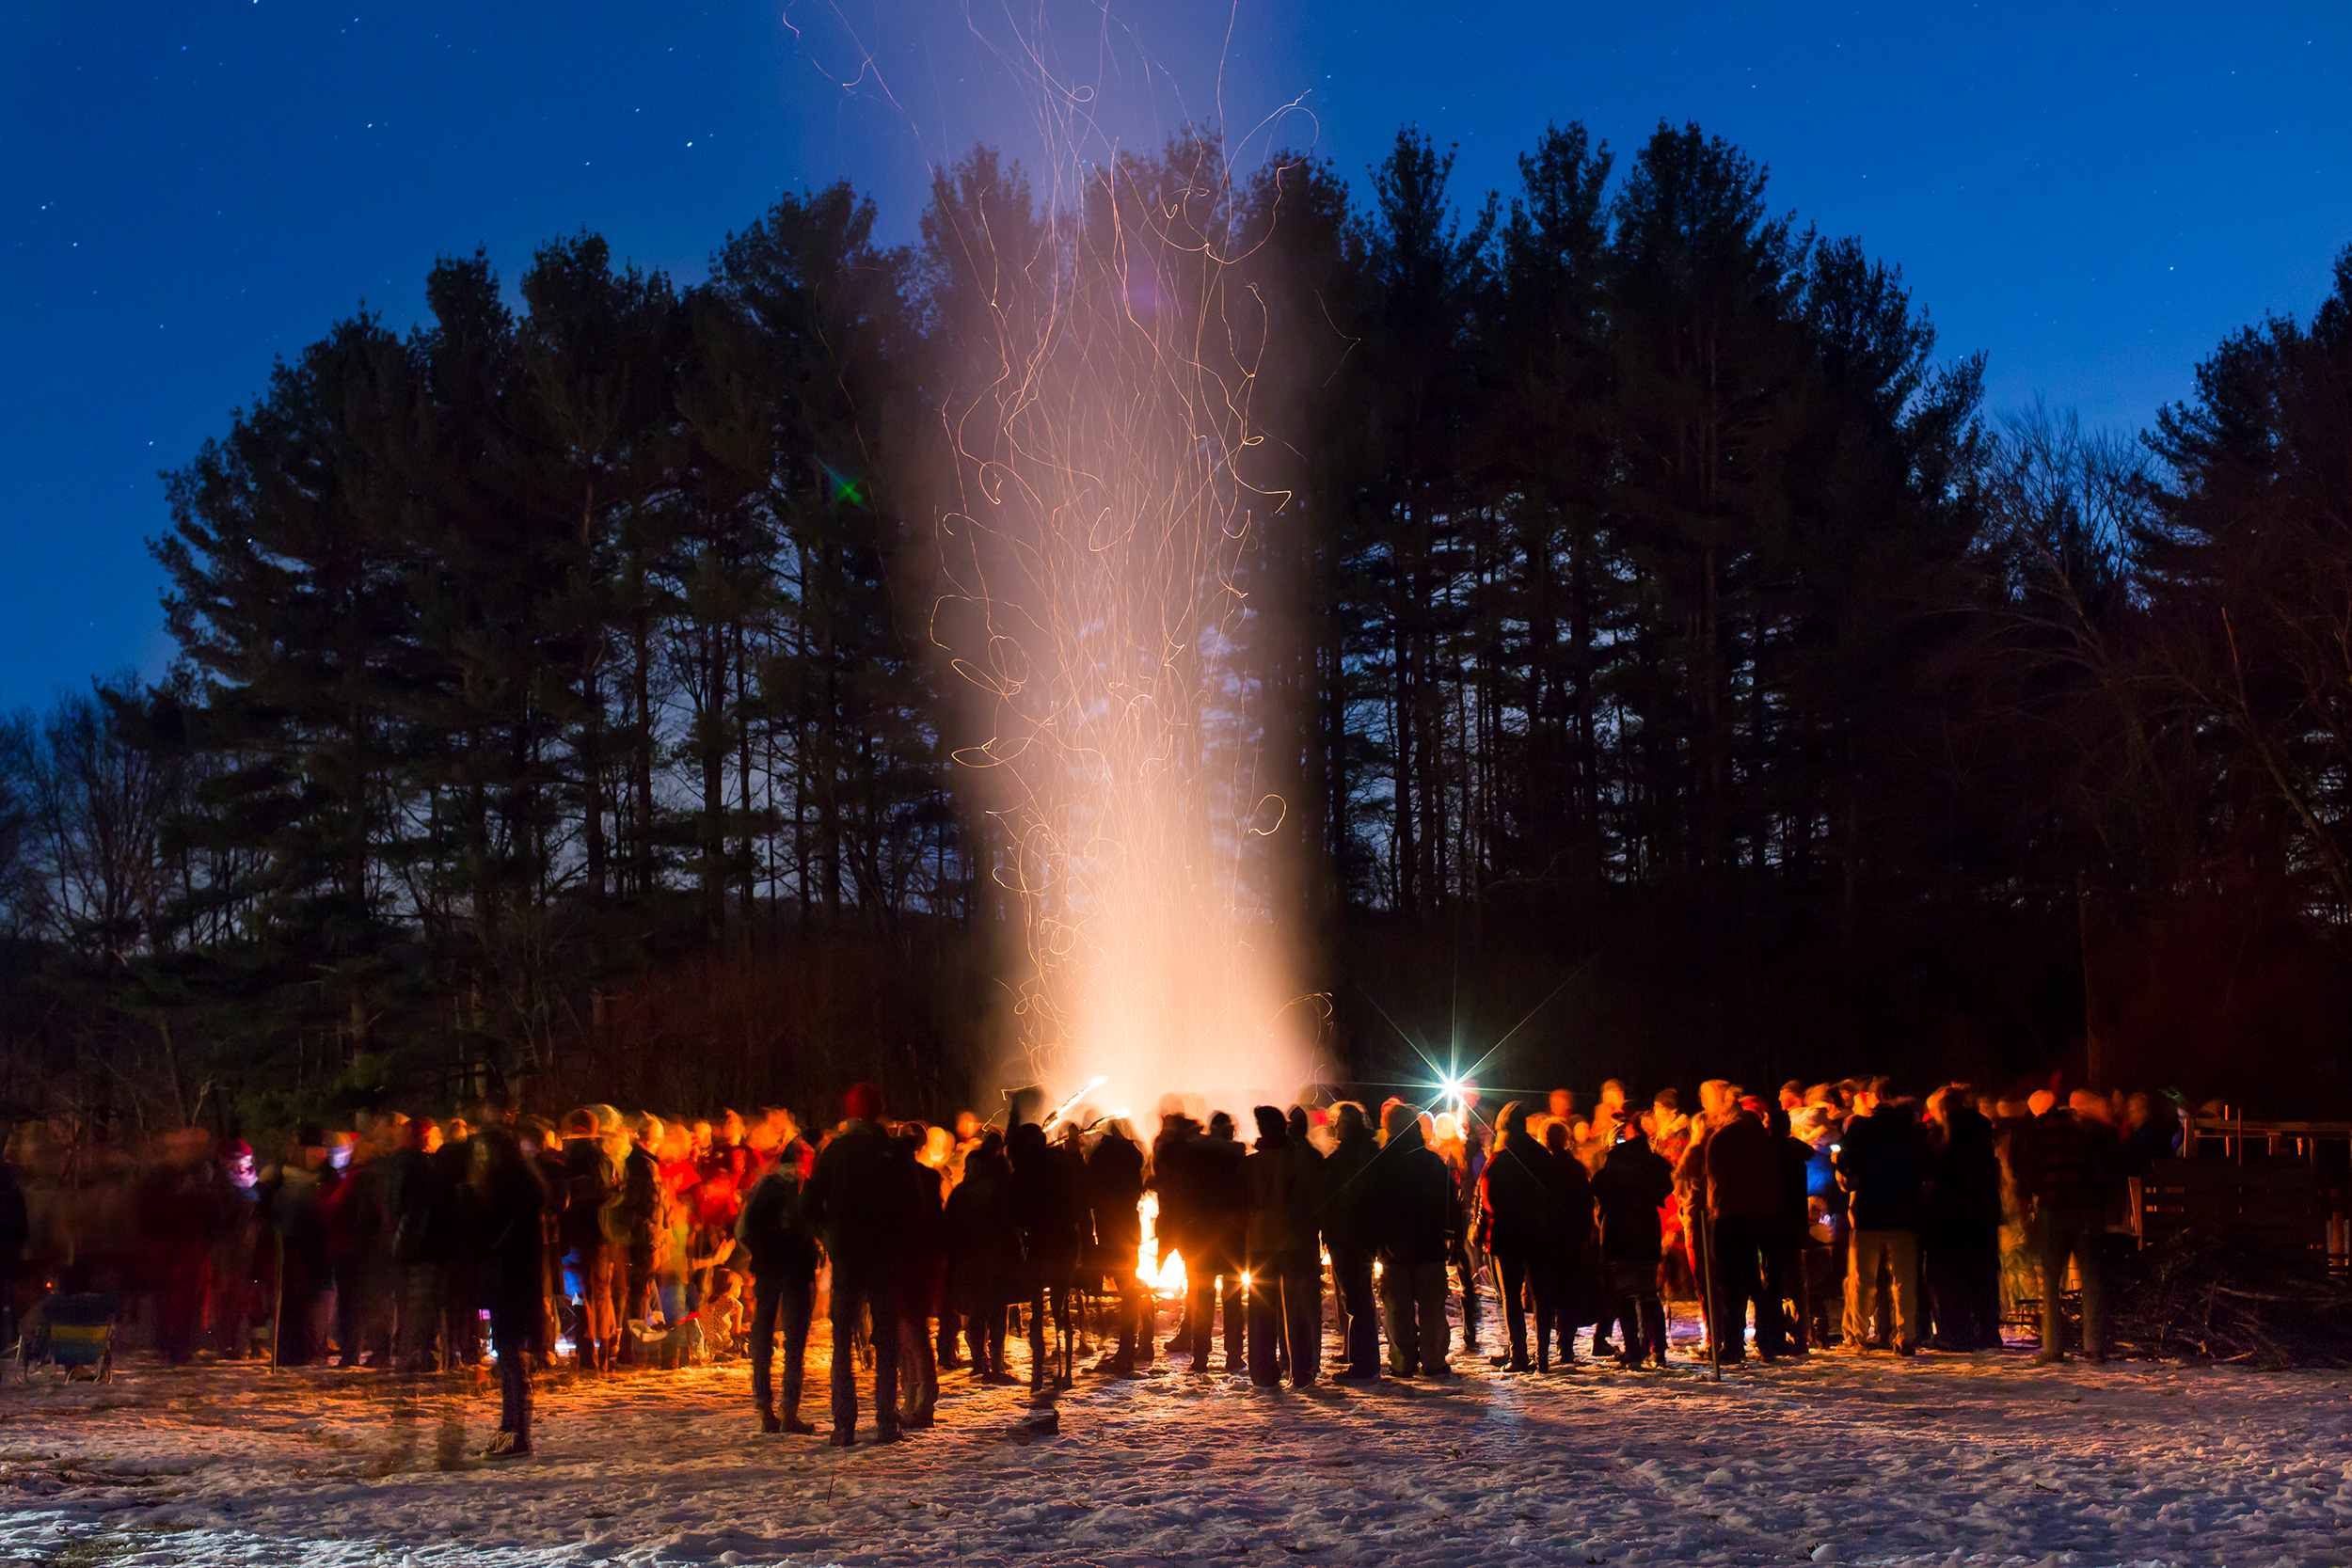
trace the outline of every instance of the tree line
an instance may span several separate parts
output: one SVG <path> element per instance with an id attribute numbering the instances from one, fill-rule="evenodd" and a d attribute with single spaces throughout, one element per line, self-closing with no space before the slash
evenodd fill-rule
<path id="1" fill-rule="evenodd" d="M 1021 321 L 1047 324 L 1103 244 L 1215 259 L 1213 375 L 1249 387 L 1248 434 L 1222 462 L 1253 502 L 1223 630 L 1294 876 L 1264 884 L 1331 1016 L 1327 1045 L 1344 1077 L 1375 1081 L 1454 1052 L 1513 1080 L 1941 1064 L 1983 1077 L 2066 1070 L 2248 1096 L 2292 1059 L 2307 1094 L 2343 1094 L 2352 789 L 2352 250 L 2310 322 L 2275 318 L 2226 341 L 2137 440 L 2092 435 L 2048 410 L 1989 416 L 1979 356 L 1947 356 L 1896 267 L 1772 208 L 1762 166 L 1699 127 L 1663 125 L 1624 158 L 1574 124 L 1546 132 L 1505 193 L 1458 191 L 1451 154 L 1408 126 L 1360 188 L 1303 155 L 1234 169 L 1203 134 L 1083 173 L 1101 220 L 1060 225 L 1018 166 L 985 148 L 938 173 L 914 244 L 881 244 L 874 206 L 845 184 L 779 198 L 689 284 L 622 263 L 590 232 L 546 245 L 509 292 L 481 254 L 435 266 L 423 321 L 404 335 L 362 309 L 292 357 L 168 484 L 170 525 L 154 542 L 181 660 L 164 680 L 104 679 L 0 734 L 1 1092 L 14 1112 L 270 1126 L 316 1108 L 517 1086 L 534 1098 L 809 1100 L 851 1072 L 940 1102 L 984 1095 L 1002 1070 L 1018 845 L 968 773 L 990 720 L 967 689 L 968 520 L 998 453 Z"/>

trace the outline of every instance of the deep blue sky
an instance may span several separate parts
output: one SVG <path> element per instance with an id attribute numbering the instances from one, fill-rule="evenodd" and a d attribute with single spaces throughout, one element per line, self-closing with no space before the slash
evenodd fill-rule
<path id="1" fill-rule="evenodd" d="M 1245 149 L 1311 145 L 1358 182 L 1406 119 L 1458 147 L 1464 196 L 1512 182 L 1515 158 L 1549 120 L 1579 119 L 1626 150 L 1661 119 L 1695 119 L 1771 166 L 1774 204 L 1900 264 L 1951 354 L 1986 349 L 1995 412 L 2044 398 L 2098 424 L 2140 429 L 2223 334 L 2273 311 L 2308 315 L 2352 230 L 2352 5 L 2328 3 L 1881 5 L 1347 0 L 1116 0 L 1134 27 L 1104 31 L 1075 0 L 1044 0 L 1058 101 L 1015 54 L 1005 0 L 768 0 L 763 4 L 361 3 L 199 0 L 143 6 L 20 0 L 0 7 L 0 707 L 129 663 L 154 673 L 170 657 L 144 540 L 168 524 L 155 470 L 182 464 L 262 386 L 272 356 L 295 350 L 361 301 L 405 327 L 435 255 L 485 246 L 510 279 L 547 237 L 590 226 L 625 256 L 692 279 L 714 245 L 782 191 L 849 176 L 878 198 L 888 235 L 910 238 L 930 162 L 984 138 L 1027 152 L 1096 150 L 1107 136 L 1147 142 L 1187 117 L 1221 123 Z M 1104 126 L 1081 135 L 1055 106 L 1090 91 Z"/>

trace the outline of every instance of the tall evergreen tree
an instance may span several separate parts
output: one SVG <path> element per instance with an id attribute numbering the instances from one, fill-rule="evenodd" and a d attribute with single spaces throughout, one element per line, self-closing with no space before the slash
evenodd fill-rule
<path id="1" fill-rule="evenodd" d="M 1374 584 L 1364 612 L 1381 630 L 1384 645 L 1375 663 L 1384 682 L 1383 757 L 1390 769 L 1387 882 L 1391 906 L 1416 915 L 1433 914 L 1453 889 L 1447 863 L 1450 794 L 1445 740 L 1449 674 L 1438 656 L 1458 617 L 1456 537 L 1471 497 L 1462 482 L 1476 378 L 1470 352 L 1489 282 L 1488 245 L 1498 215 L 1492 197 L 1464 228 L 1449 189 L 1454 154 L 1438 152 L 1424 134 L 1407 126 L 1371 179 L 1374 197 L 1368 261 L 1374 285 L 1364 333 L 1366 418 L 1380 467 L 1371 476 L 1360 516 Z"/>
<path id="2" fill-rule="evenodd" d="M 319 1039 L 322 1058 L 367 1050 L 383 973 L 380 957 L 398 930 L 382 871 L 396 834 L 403 668 L 414 644 L 416 604 L 402 548 L 383 529 L 388 499 L 401 483 L 354 434 L 381 418 L 374 392 L 380 365 L 402 351 L 373 317 L 356 316 L 272 373 L 268 393 L 167 483 L 175 527 L 153 546 L 167 577 L 167 622 L 202 683 L 187 721 L 192 745 L 223 759 L 178 831 L 190 847 L 234 867 L 234 881 L 199 890 L 197 897 L 246 911 L 230 991 L 243 1018 L 231 1029 Z"/>
<path id="3" fill-rule="evenodd" d="M 1500 303 L 1493 315 L 1492 383 L 1481 432 L 1493 448 L 1484 458 L 1511 528 L 1506 613 L 1523 628 L 1524 647 L 1510 702 L 1519 717 L 1502 764 L 1511 797 L 1498 805 L 1510 840 L 1497 873 L 1566 890 L 1566 906 L 1593 915 L 1602 884 L 1609 829 L 1604 817 L 1601 684 L 1619 578 L 1608 528 L 1609 498 L 1615 468 L 1609 420 L 1612 365 L 1607 350 L 1608 216 L 1605 195 L 1613 160 L 1605 144 L 1594 146 L 1581 123 L 1548 128 L 1534 152 L 1519 159 L 1521 183 L 1500 238 Z"/>
<path id="4" fill-rule="evenodd" d="M 2158 671 L 2194 710 L 2215 721 L 2207 749 L 2227 780 L 2253 783 L 2218 801 L 2236 860 L 2252 854 L 2265 881 L 2303 880 L 2342 919 L 2352 904 L 2352 677 L 2344 650 L 2352 643 L 2352 246 L 2337 257 L 2331 291 L 2307 325 L 2279 317 L 2232 337 L 2198 369 L 2196 397 L 2162 411 L 2150 446 L 2171 472 L 2151 495 L 2155 515 L 2135 531 L 2142 584 L 2166 632 L 2155 644 Z"/>

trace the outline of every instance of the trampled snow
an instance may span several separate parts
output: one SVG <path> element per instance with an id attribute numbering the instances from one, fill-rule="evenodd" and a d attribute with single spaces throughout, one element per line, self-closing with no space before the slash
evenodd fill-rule
<path id="1" fill-rule="evenodd" d="M 943 1372 L 939 1425 L 894 1448 L 829 1449 L 820 1438 L 757 1435 L 742 1364 L 548 1384 L 539 1392 L 535 1457 L 476 1460 L 498 1415 L 495 1382 L 461 1377 L 409 1386 L 366 1371 L 277 1372 L 240 1364 L 167 1370 L 135 1356 L 110 1384 L 0 1386 L 0 1561 L 350 1565 L 978 1563 L 1540 1563 L 2352 1564 L 2352 1415 L 2342 1375 L 2130 1363 L 2037 1370 L 2016 1351 L 1978 1356 L 1838 1357 L 1727 1371 L 1720 1386 L 1688 1359 L 1665 1374 L 1600 1370 L 1506 1376 L 1464 1354 L 1457 1380 L 1274 1391 L 1189 1376 L 1179 1361 L 1135 1384 L 1085 1378 L 1060 1400 L 1060 1435 L 1019 1441 L 1025 1390 L 974 1387 L 963 1372 Z M 826 1353 L 820 1325 L 805 1414 L 823 1427 Z"/>

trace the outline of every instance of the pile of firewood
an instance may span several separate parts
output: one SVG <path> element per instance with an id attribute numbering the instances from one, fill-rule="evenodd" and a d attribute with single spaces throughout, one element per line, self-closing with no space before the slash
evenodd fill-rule
<path id="1" fill-rule="evenodd" d="M 2109 1291 L 2110 1343 L 2122 1354 L 2171 1359 L 2214 1361 L 2269 1368 L 2352 1365 L 2352 1278 L 2328 1270 L 2320 1258 L 2309 1252 L 2282 1251 L 2182 1233 L 2131 1254 L 2115 1270 Z"/>

